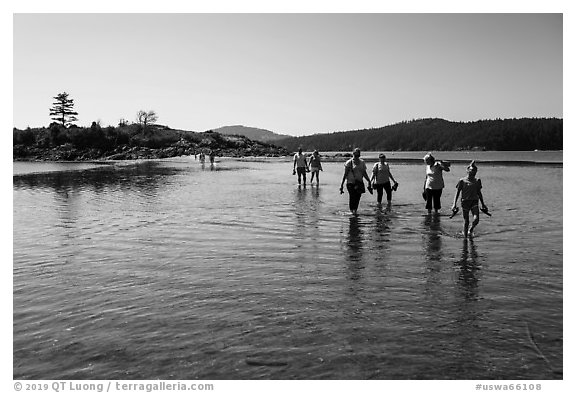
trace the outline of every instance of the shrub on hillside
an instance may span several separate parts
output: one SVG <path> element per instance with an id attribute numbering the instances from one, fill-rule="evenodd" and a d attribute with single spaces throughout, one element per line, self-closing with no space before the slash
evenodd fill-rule
<path id="1" fill-rule="evenodd" d="M 30 146 L 34 145 L 36 141 L 36 137 L 33 131 L 29 128 L 25 130 L 19 130 L 15 128 L 13 130 L 13 145 L 23 145 Z"/>

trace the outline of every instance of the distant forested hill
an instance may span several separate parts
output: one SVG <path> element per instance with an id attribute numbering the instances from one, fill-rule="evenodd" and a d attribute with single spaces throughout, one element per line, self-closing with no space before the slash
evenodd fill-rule
<path id="1" fill-rule="evenodd" d="M 252 127 L 248 127 L 240 125 L 236 125 L 234 126 L 227 126 L 212 130 L 213 131 L 225 135 L 239 135 L 244 136 L 252 140 L 257 141 L 269 143 L 273 143 L 278 140 L 288 137 L 288 135 L 277 134 L 271 131 Z"/>
<path id="2" fill-rule="evenodd" d="M 563 150 L 563 119 L 549 118 L 534 119 L 530 118 L 495 120 L 483 120 L 472 122 L 453 122 L 435 118 L 402 122 L 385 127 L 288 138 L 273 142 L 277 145 L 285 147 L 290 151 L 295 151 L 300 146 L 306 150 L 318 149 L 324 151 L 348 151 L 356 147 L 366 150 L 403 151 L 414 151 L 433 150 L 437 151 L 460 150 L 528 151 L 533 150 Z"/>

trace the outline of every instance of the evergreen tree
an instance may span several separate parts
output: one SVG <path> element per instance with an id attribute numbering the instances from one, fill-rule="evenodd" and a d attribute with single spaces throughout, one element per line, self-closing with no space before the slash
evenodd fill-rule
<path id="1" fill-rule="evenodd" d="M 56 100 L 53 104 L 53 106 L 50 110 L 51 119 L 60 123 L 65 127 L 69 125 L 78 120 L 77 117 L 78 113 L 73 110 L 74 106 L 74 102 L 73 99 L 69 98 L 69 93 L 63 92 L 52 98 Z"/>

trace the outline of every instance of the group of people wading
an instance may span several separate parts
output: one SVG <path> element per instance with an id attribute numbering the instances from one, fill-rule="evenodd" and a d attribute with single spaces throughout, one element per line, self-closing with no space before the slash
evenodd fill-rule
<path id="1" fill-rule="evenodd" d="M 391 173 L 385 154 L 379 154 L 379 162 L 375 163 L 369 178 L 366 163 L 360 158 L 361 152 L 357 147 L 352 153 L 352 158 L 346 161 L 339 193 L 344 194 L 344 183 L 349 195 L 349 209 L 352 214 L 356 216 L 362 194 L 366 191 L 364 180 L 366 178 L 368 191 L 372 194 L 375 188 L 377 195 L 377 202 L 380 207 L 382 203 L 383 195 L 386 191 L 387 209 L 391 208 L 392 192 L 397 190 L 399 184 Z M 452 207 L 452 218 L 460 209 L 456 206 L 460 196 L 464 222 L 463 235 L 470 238 L 479 222 L 479 211 L 489 214 L 483 199 L 481 180 L 476 178 L 477 168 L 474 160 L 467 167 L 467 176 L 460 179 L 456 186 L 457 191 L 455 195 Z M 441 207 L 441 197 L 444 186 L 443 172 L 450 172 L 450 162 L 437 160 L 429 152 L 423 159 L 426 165 L 426 175 L 422 195 L 426 202 L 426 207 L 428 214 L 432 214 L 432 208 L 437 215 Z M 318 150 L 315 150 L 311 156 L 307 157 L 300 148 L 294 156 L 293 174 L 298 176 L 298 184 L 306 183 L 306 173 L 311 172 L 311 185 L 316 177 L 316 185 L 319 185 L 319 173 L 322 169 L 321 160 Z M 472 213 L 473 220 L 470 226 L 470 212 Z M 479 209 L 479 201 L 482 207 Z"/>
<path id="2" fill-rule="evenodd" d="M 210 164 L 213 165 L 215 160 L 216 154 L 213 150 L 209 150 L 208 154 L 209 158 Z M 199 159 L 202 165 L 203 164 L 204 164 L 206 159 L 206 155 L 203 150 L 199 154 Z M 196 161 L 197 157 L 196 152 L 194 155 Z"/>

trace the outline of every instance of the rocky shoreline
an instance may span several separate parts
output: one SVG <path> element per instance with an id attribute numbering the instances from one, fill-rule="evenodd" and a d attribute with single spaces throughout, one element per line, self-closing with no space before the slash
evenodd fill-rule
<path id="1" fill-rule="evenodd" d="M 218 156 L 222 156 L 239 158 L 244 157 L 282 157 L 288 154 L 286 149 L 271 145 L 244 143 L 237 147 L 221 146 L 208 143 L 203 145 L 192 144 L 184 140 L 182 140 L 172 146 L 160 148 L 152 148 L 141 146 L 120 145 L 110 150 L 106 150 L 95 148 L 77 148 L 69 143 L 55 147 L 45 148 L 35 146 L 13 145 L 13 161 L 93 161 L 155 159 L 159 159 L 193 155 L 213 151 Z"/>

